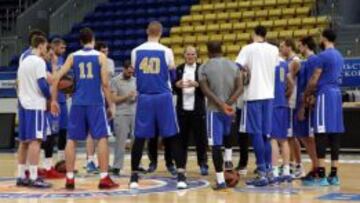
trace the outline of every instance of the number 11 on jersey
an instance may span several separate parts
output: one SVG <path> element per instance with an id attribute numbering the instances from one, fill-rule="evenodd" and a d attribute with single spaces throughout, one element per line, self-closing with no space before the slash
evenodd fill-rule
<path id="1" fill-rule="evenodd" d="M 80 74 L 80 79 L 92 79 L 94 77 L 93 74 L 92 67 L 92 63 L 90 62 L 86 63 L 86 66 L 83 62 L 79 64 Z M 87 73 L 85 73 L 85 68 L 87 71 Z"/>

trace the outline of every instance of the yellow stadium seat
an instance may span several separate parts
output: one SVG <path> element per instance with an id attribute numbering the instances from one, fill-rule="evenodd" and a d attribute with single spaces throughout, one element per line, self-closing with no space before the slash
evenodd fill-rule
<path id="1" fill-rule="evenodd" d="M 279 33 L 279 38 L 283 38 L 281 39 L 288 38 L 292 38 L 293 36 L 293 31 L 291 30 L 284 30 L 280 32 Z"/>
<path id="2" fill-rule="evenodd" d="M 316 21 L 318 25 L 323 26 L 328 26 L 329 22 L 329 20 L 327 16 L 319 16 L 321 17 L 317 17 L 317 21 Z"/>
<path id="3" fill-rule="evenodd" d="M 277 39 L 278 37 L 278 31 L 271 31 L 267 33 L 266 38 L 269 39 Z"/>
<path id="4" fill-rule="evenodd" d="M 204 18 L 206 24 L 214 23 L 217 18 L 217 15 L 214 13 L 210 14 L 206 14 Z"/>
<path id="5" fill-rule="evenodd" d="M 194 29 L 194 33 L 197 34 L 201 34 L 206 33 L 206 25 L 198 25 L 200 26 L 195 26 Z"/>
<path id="6" fill-rule="evenodd" d="M 173 51 L 175 55 L 178 55 L 183 53 L 184 49 L 183 47 L 176 47 L 178 48 L 174 48 Z"/>
<path id="7" fill-rule="evenodd" d="M 211 35 L 210 37 L 210 41 L 214 41 L 221 42 L 223 40 L 223 36 L 220 34 L 214 34 L 216 35 Z"/>
<path id="8" fill-rule="evenodd" d="M 214 4 L 204 4 L 202 7 L 203 13 L 213 12 L 214 8 Z"/>
<path id="9" fill-rule="evenodd" d="M 222 32 L 226 32 L 227 33 L 232 30 L 233 27 L 231 26 L 234 24 L 230 23 L 223 23 L 225 24 L 220 24 L 220 31 Z"/>
<path id="10" fill-rule="evenodd" d="M 279 19 L 282 13 L 282 10 L 280 9 L 272 9 L 268 11 L 268 13 L 269 19 L 275 20 L 273 19 Z"/>
<path id="11" fill-rule="evenodd" d="M 236 34 L 226 34 L 224 35 L 223 36 L 223 41 L 225 45 L 229 45 L 234 44 L 235 40 L 236 42 L 236 36 L 237 38 Z"/>
<path id="12" fill-rule="evenodd" d="M 302 29 L 300 30 L 295 30 L 293 34 L 295 38 L 300 38 L 304 37 L 308 35 L 308 30 L 306 29 Z"/>
<path id="13" fill-rule="evenodd" d="M 196 36 L 186 36 L 185 38 L 184 36 L 184 40 L 183 43 L 187 45 L 192 44 L 192 45 L 196 43 Z"/>
<path id="14" fill-rule="evenodd" d="M 208 25 L 207 26 L 207 32 L 208 34 L 212 34 L 216 33 L 220 31 L 220 25 L 218 24 L 210 24 Z"/>
<path id="15" fill-rule="evenodd" d="M 265 0 L 264 3 L 264 7 L 268 9 L 270 8 L 274 8 L 277 4 L 276 0 Z"/>
<path id="16" fill-rule="evenodd" d="M 294 8 L 286 8 L 282 10 L 282 16 L 287 18 L 295 16 L 296 13 L 296 9 Z"/>
<path id="17" fill-rule="evenodd" d="M 233 30 L 237 32 L 240 31 L 244 31 L 246 28 L 246 23 L 242 22 L 236 22 L 238 23 L 234 23 L 233 26 Z"/>
<path id="18" fill-rule="evenodd" d="M 301 26 L 302 22 L 302 18 L 292 18 L 288 19 L 288 27 L 291 29 L 296 29 Z"/>
<path id="19" fill-rule="evenodd" d="M 317 20 L 316 17 L 306 17 L 308 18 L 303 18 L 302 21 L 302 27 L 305 28 L 310 28 L 314 27 L 314 24 L 315 26 L 317 22 L 315 21 Z"/>
<path id="20" fill-rule="evenodd" d="M 199 47 L 199 53 L 202 54 L 207 54 L 208 50 L 207 52 L 207 48 L 206 45 L 202 45 L 200 46 Z"/>
<path id="21" fill-rule="evenodd" d="M 165 45 L 170 45 L 171 43 L 171 39 L 169 38 L 161 38 L 160 42 Z"/>
<path id="22" fill-rule="evenodd" d="M 305 17 L 309 16 L 310 12 L 310 7 L 298 7 L 300 8 L 296 8 L 296 16 L 299 17 Z"/>
<path id="23" fill-rule="evenodd" d="M 183 34 L 184 33 L 188 33 L 186 34 L 190 33 L 190 34 L 194 32 L 194 27 L 192 26 L 185 26 L 181 28 Z"/>
<path id="24" fill-rule="evenodd" d="M 243 12 L 232 12 L 234 13 L 230 13 L 229 16 L 230 21 L 236 23 L 234 22 L 239 22 L 241 19 L 243 14 L 241 13 Z"/>
<path id="25" fill-rule="evenodd" d="M 262 10 L 259 10 L 255 12 L 256 19 L 259 20 L 265 20 L 267 18 L 268 14 L 268 10 L 264 10 L 266 9 Z"/>
<path id="26" fill-rule="evenodd" d="M 240 41 L 246 41 L 250 40 L 250 34 L 248 33 L 241 33 L 237 34 L 237 40 Z"/>
<path id="27" fill-rule="evenodd" d="M 312 28 L 314 29 L 309 29 L 308 32 L 309 35 L 314 36 L 319 36 L 321 32 L 321 29 L 317 28 Z"/>
<path id="28" fill-rule="evenodd" d="M 217 16 L 217 22 L 220 23 L 224 23 L 228 21 L 229 19 L 229 13 L 225 12 L 221 12 L 223 13 L 218 13 Z"/>
<path id="29" fill-rule="evenodd" d="M 244 21 L 251 21 L 255 16 L 255 11 L 247 11 L 243 12 L 242 19 L 243 17 Z"/>
<path id="30" fill-rule="evenodd" d="M 227 53 L 236 54 L 240 52 L 241 46 L 239 45 L 235 45 L 235 44 L 233 45 L 228 45 L 226 48 Z"/>
<path id="31" fill-rule="evenodd" d="M 196 42 L 199 44 L 204 44 L 208 42 L 209 40 L 209 36 L 207 35 L 201 35 L 197 36 L 197 38 Z"/>
<path id="32" fill-rule="evenodd" d="M 273 22 L 272 20 L 269 20 L 265 21 L 260 21 L 260 25 L 261 25 L 267 28 L 268 29 L 272 28 L 274 23 Z"/>
<path id="33" fill-rule="evenodd" d="M 181 34 L 182 32 L 182 31 L 181 27 L 172 27 L 170 31 L 171 34 Z"/>
<path id="34" fill-rule="evenodd" d="M 247 30 L 248 30 L 252 31 L 255 27 L 259 25 L 261 23 L 258 21 L 250 21 L 252 22 L 247 22 L 247 26 L 246 24 L 247 28 Z"/>
<path id="35" fill-rule="evenodd" d="M 236 12 L 238 8 L 239 4 L 238 6 L 238 2 L 227 2 L 226 5 L 226 10 L 229 12 Z"/>
<path id="36" fill-rule="evenodd" d="M 286 8 L 289 4 L 289 0 L 277 0 L 277 8 Z"/>
<path id="37" fill-rule="evenodd" d="M 183 16 L 181 19 L 181 24 L 187 25 L 191 24 L 192 20 L 193 20 L 193 16 L 189 15 L 187 16 Z"/>
<path id="38" fill-rule="evenodd" d="M 254 10 L 254 8 L 257 9 L 262 9 L 260 8 L 264 6 L 264 1 L 262 0 L 252 0 L 251 2 L 251 6 Z"/>
<path id="39" fill-rule="evenodd" d="M 274 20 L 274 30 L 283 30 L 287 25 L 287 20 L 285 19 L 281 19 L 279 20 Z"/>
<path id="40" fill-rule="evenodd" d="M 290 0 L 290 3 L 291 7 L 297 7 L 302 6 L 303 2 L 303 0 Z"/>
<path id="41" fill-rule="evenodd" d="M 191 13 L 196 14 L 197 14 L 201 13 L 202 9 L 202 5 L 193 5 L 191 8 Z"/>
<path id="42" fill-rule="evenodd" d="M 250 7 L 251 9 L 251 5 L 250 1 L 240 1 L 238 5 L 238 7 L 240 11 L 244 11 L 249 10 Z"/>
<path id="43" fill-rule="evenodd" d="M 171 37 L 171 44 L 174 45 L 178 45 L 183 43 L 183 37 Z"/>
<path id="44" fill-rule="evenodd" d="M 214 12 L 219 13 L 217 12 L 222 12 L 226 10 L 226 3 L 218 3 L 214 4 Z"/>
<path id="45" fill-rule="evenodd" d="M 316 1 L 314 0 L 303 0 L 303 5 L 307 7 L 312 7 Z"/>

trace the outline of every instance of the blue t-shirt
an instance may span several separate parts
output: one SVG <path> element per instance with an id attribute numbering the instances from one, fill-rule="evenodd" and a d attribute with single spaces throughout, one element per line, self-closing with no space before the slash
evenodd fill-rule
<path id="1" fill-rule="evenodd" d="M 322 69 L 322 73 L 319 79 L 317 86 L 317 91 L 320 92 L 329 90 L 335 88 L 339 88 L 340 81 L 342 69 L 344 65 L 344 61 L 343 57 L 339 51 L 337 49 L 333 48 L 329 48 L 318 54 L 319 63 L 319 67 L 317 67 Z"/>
<path id="2" fill-rule="evenodd" d="M 93 49 L 85 48 L 78 51 L 73 54 L 73 66 L 72 68 L 74 73 L 75 87 L 75 91 L 72 97 L 72 105 L 83 105 L 87 106 L 92 105 L 104 105 L 104 99 L 102 90 L 101 77 L 101 67 L 99 59 L 100 52 Z"/>
<path id="3" fill-rule="evenodd" d="M 61 103 L 66 103 L 66 97 L 64 93 L 60 92 L 59 91 L 58 98 L 58 102 Z M 57 66 L 59 67 L 57 67 L 59 70 L 64 63 L 64 58 L 61 56 L 58 57 Z"/>
<path id="4" fill-rule="evenodd" d="M 275 90 L 274 107 L 288 107 L 288 100 L 286 97 L 286 77 L 288 73 L 288 63 L 285 61 L 281 61 L 277 67 L 276 65 L 275 72 Z"/>

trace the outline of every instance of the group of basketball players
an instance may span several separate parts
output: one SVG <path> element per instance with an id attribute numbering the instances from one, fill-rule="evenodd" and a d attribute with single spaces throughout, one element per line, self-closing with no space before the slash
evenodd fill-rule
<path id="1" fill-rule="evenodd" d="M 212 150 L 217 182 L 214 189 L 227 189 L 223 171 L 222 145 L 226 145 L 225 157 L 229 155 L 228 137 L 235 114 L 236 104 L 243 100 L 239 131 L 248 133 L 252 140 L 256 157 L 257 177 L 246 182 L 247 185 L 262 186 L 284 182 L 302 176 L 302 170 L 299 140 L 303 143 L 312 161 L 312 170 L 303 179 L 304 185 L 339 185 L 337 173 L 339 150 L 339 134 L 344 131 L 342 116 L 341 97 L 338 81 L 343 63 L 342 55 L 333 47 L 337 35 L 330 29 L 323 31 L 321 38 L 321 45 L 324 51 L 315 56 L 316 43 L 312 37 L 305 37 L 300 40 L 298 48 L 305 59 L 301 61 L 295 53 L 296 47 L 293 40 L 285 40 L 280 43 L 280 50 L 266 41 L 266 29 L 260 25 L 254 30 L 252 43 L 242 48 L 235 62 L 229 60 L 222 56 L 221 42 L 208 42 L 209 60 L 199 68 L 199 86 L 208 100 L 207 113 L 207 134 Z M 47 126 L 59 129 L 59 159 L 66 161 L 66 189 L 75 189 L 75 166 L 77 141 L 87 140 L 88 135 L 97 140 L 100 175 L 99 189 L 109 189 L 119 187 L 108 174 L 109 158 L 108 137 L 111 133 L 108 121 L 114 116 L 115 105 L 112 99 L 108 76 L 107 57 L 102 53 L 94 49 L 95 37 L 90 28 L 83 28 L 79 37 L 83 48 L 69 55 L 66 61 L 61 60 L 63 40 L 54 40 L 49 47 L 46 37 L 40 33 L 31 33 L 30 38 L 31 47 L 23 53 L 20 59 L 18 72 L 19 128 L 18 171 L 17 185 L 48 189 L 51 185 L 38 176 L 38 168 L 41 143 L 45 144 L 46 153 L 45 166 L 51 177 L 62 176 L 53 171 L 51 160 L 53 144 L 52 132 L 46 132 Z M 155 21 L 150 23 L 147 29 L 148 41 L 137 47 L 131 52 L 131 63 L 135 70 L 137 93 L 134 140 L 131 152 L 131 173 L 129 189 L 138 189 L 140 166 L 145 141 L 158 133 L 168 144 L 176 164 L 177 173 L 177 189 L 184 189 L 188 187 L 186 179 L 186 158 L 180 143 L 179 131 L 172 96 L 171 84 L 176 78 L 176 68 L 172 50 L 159 43 L 162 33 L 162 25 Z M 67 114 L 65 95 L 61 94 L 61 79 L 71 70 L 75 85 L 67 128 L 62 125 Z M 330 174 L 326 179 L 324 162 L 326 151 L 326 140 L 330 143 L 332 165 Z M 290 166 L 291 156 L 297 164 L 291 177 Z M 60 119 L 60 126 L 55 126 L 48 122 L 51 111 L 51 120 Z M 280 151 L 282 159 L 282 168 L 277 164 Z"/>

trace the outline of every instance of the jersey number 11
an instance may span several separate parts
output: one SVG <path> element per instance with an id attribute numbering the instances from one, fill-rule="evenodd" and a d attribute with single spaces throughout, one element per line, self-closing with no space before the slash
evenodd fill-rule
<path id="1" fill-rule="evenodd" d="M 90 62 L 86 63 L 86 66 L 85 63 L 84 64 L 83 62 L 79 64 L 80 74 L 80 79 L 92 79 L 94 77 L 93 74 L 92 67 L 92 63 Z M 85 69 L 87 69 L 87 74 L 85 73 Z"/>

